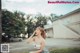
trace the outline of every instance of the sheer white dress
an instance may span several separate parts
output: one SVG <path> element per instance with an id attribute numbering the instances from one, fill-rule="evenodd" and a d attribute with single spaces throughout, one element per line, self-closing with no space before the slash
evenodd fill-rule
<path id="1" fill-rule="evenodd" d="M 35 53 L 35 51 L 39 50 L 41 46 L 40 43 L 40 41 L 36 42 L 35 41 L 32 45 L 35 47 L 33 48 L 37 50 L 33 51 L 30 51 L 30 53 Z M 43 51 L 40 53 L 49 53 L 48 49 L 44 47 Z"/>

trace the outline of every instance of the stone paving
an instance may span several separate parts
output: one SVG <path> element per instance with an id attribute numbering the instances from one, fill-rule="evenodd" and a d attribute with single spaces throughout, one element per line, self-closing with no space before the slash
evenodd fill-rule
<path id="1" fill-rule="evenodd" d="M 47 38 L 46 41 L 46 48 L 49 48 L 47 49 L 52 48 L 67 48 L 76 47 L 80 47 L 80 40 L 74 39 L 59 39 Z M 20 52 L 22 53 L 24 51 L 25 53 L 28 49 L 29 50 L 33 49 L 33 46 L 29 44 L 27 44 L 26 40 L 21 41 L 23 42 L 19 42 L 9 43 L 10 45 L 10 53 L 17 53 L 15 52 L 19 53 L 17 52 L 21 53 Z"/>

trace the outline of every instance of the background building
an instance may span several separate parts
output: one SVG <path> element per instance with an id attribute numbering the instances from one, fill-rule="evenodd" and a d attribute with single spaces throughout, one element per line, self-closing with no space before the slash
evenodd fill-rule
<path id="1" fill-rule="evenodd" d="M 80 38 L 80 8 L 75 10 L 71 12 L 70 12 L 67 14 L 60 17 L 61 18 L 57 20 L 53 22 L 52 28 L 49 24 L 49 26 L 47 25 L 46 24 L 45 28 L 48 35 L 49 36 L 55 38 Z"/>

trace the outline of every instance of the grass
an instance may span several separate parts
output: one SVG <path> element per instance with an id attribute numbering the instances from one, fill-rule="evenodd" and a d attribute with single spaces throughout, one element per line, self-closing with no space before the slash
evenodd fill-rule
<path id="1" fill-rule="evenodd" d="M 52 48 L 51 50 L 50 48 L 50 53 L 80 53 L 80 48 L 64 48 L 60 49 L 62 48 L 56 49 L 58 48 Z M 13 52 L 16 53 L 29 53 L 29 51 L 24 51 L 22 52 Z"/>
<path id="2" fill-rule="evenodd" d="M 80 53 L 80 48 L 67 48 L 63 49 L 52 49 L 51 48 L 50 53 Z"/>

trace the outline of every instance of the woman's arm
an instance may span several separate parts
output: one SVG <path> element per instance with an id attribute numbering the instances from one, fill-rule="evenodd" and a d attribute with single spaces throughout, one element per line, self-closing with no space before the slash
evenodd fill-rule
<path id="1" fill-rule="evenodd" d="M 35 34 L 35 30 L 33 33 L 27 40 L 28 43 L 32 42 L 34 39 L 33 35 Z"/>

